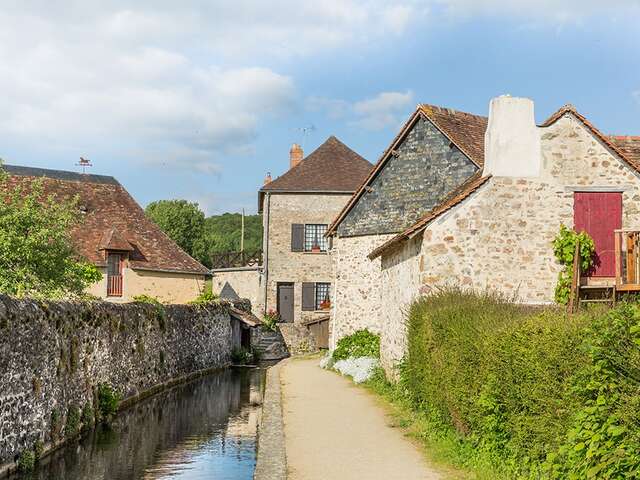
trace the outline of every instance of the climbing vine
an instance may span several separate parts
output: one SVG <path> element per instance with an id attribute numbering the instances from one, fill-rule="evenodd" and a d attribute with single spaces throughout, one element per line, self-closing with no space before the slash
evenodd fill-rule
<path id="1" fill-rule="evenodd" d="M 592 238 L 585 232 L 576 233 L 574 230 L 568 229 L 565 225 L 561 225 L 560 230 L 553 242 L 553 249 L 555 257 L 563 267 L 558 276 L 558 281 L 555 291 L 555 299 L 557 303 L 565 305 L 568 303 L 573 277 L 573 265 L 576 246 L 576 241 L 579 241 L 579 245 L 580 265 L 581 271 L 588 271 L 593 265 L 595 250 L 595 246 Z"/>

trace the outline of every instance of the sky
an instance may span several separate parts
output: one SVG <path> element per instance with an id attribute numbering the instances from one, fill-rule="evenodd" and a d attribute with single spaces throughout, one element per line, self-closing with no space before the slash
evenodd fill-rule
<path id="1" fill-rule="evenodd" d="M 5 163 L 77 171 L 80 156 L 92 160 L 91 173 L 115 176 L 142 206 L 159 199 L 184 199 L 197 202 L 207 215 L 241 211 L 256 212 L 258 191 L 268 171 L 275 177 L 287 171 L 289 147 L 295 142 L 302 145 L 306 155 L 333 134 L 374 164 L 419 102 L 485 115 L 491 98 L 503 94 L 533 98 L 539 123 L 567 102 L 571 103 L 606 134 L 640 134 L 640 0 L 330 0 L 301 2 L 292 0 L 176 1 L 169 0 L 105 1 L 0 0 L 0 156 Z"/>

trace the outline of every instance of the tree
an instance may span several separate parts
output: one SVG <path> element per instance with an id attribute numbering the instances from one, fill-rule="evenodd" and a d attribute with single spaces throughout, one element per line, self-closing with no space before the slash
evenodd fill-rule
<path id="1" fill-rule="evenodd" d="M 42 180 L 13 185 L 7 174 L 0 167 L 0 192 L 4 201 L 0 203 L 0 292 L 16 296 L 27 296 L 45 298 L 58 298 L 79 295 L 89 286 L 102 278 L 102 274 L 94 265 L 87 263 L 76 254 L 71 237 L 71 231 L 78 223 L 81 217 L 78 212 L 77 199 L 65 200 L 52 195 L 45 196 Z"/>
<path id="2" fill-rule="evenodd" d="M 221 215 L 208 217 L 205 221 L 202 238 L 197 244 L 195 250 L 195 255 L 203 264 L 211 266 L 211 254 L 232 251 L 239 251 L 241 242 L 241 214 L 237 213 L 225 213 Z M 262 245 L 262 219 L 260 215 L 245 215 L 245 224 L 244 247 L 245 251 L 254 251 L 260 249 Z"/>
<path id="3" fill-rule="evenodd" d="M 184 250 L 194 257 L 194 246 L 202 237 L 205 218 L 204 214 L 199 208 L 198 204 L 189 202 L 185 200 L 161 200 L 150 203 L 146 208 L 145 212 L 162 230 Z"/>

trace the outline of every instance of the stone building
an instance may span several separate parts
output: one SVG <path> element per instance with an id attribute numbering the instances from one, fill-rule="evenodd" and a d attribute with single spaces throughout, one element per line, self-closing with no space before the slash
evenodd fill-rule
<path id="1" fill-rule="evenodd" d="M 334 242 L 331 251 L 333 262 L 334 303 L 332 310 L 330 343 L 333 348 L 338 339 L 364 327 L 380 333 L 382 317 L 381 276 L 380 259 L 370 260 L 366 257 L 373 249 L 403 230 L 440 202 L 451 192 L 481 169 L 484 161 L 484 133 L 488 118 L 431 105 L 419 105 L 389 146 L 364 182 L 330 225 L 328 232 Z"/>
<path id="2" fill-rule="evenodd" d="M 88 293 L 113 301 L 129 301 L 133 296 L 145 294 L 168 303 L 183 303 L 195 299 L 203 290 L 208 269 L 187 254 L 165 234 L 145 214 L 143 210 L 116 179 L 110 176 L 83 174 L 65 171 L 6 165 L 2 167 L 9 175 L 9 181 L 17 185 L 27 185 L 38 179 L 42 180 L 45 193 L 67 200 L 78 197 L 79 214 L 82 218 L 80 224 L 70 233 L 79 255 L 98 267 L 103 273 L 102 280 L 90 287 Z"/>
<path id="3" fill-rule="evenodd" d="M 300 325 L 328 315 L 333 287 L 331 260 L 328 254 L 328 240 L 325 236 L 327 228 L 371 170 L 371 164 L 332 135 L 320 146 L 304 159 L 301 147 L 294 144 L 290 152 L 290 168 L 286 173 L 272 181 L 268 181 L 259 191 L 259 210 L 263 215 L 264 234 L 263 245 L 263 309 L 278 311 L 283 322 Z M 284 325 L 283 335 L 288 331 Z"/>
<path id="4" fill-rule="evenodd" d="M 393 368 L 405 352 L 404 311 L 417 296 L 447 285 L 496 290 L 524 303 L 537 304 L 552 303 L 560 267 L 553 256 L 552 243 L 562 224 L 590 234 L 596 245 L 596 267 L 582 276 L 582 289 L 597 288 L 640 289 L 639 281 L 632 277 L 640 265 L 633 243 L 622 241 L 623 234 L 637 236 L 640 229 L 640 137 L 605 136 L 571 106 L 562 107 L 541 125 L 535 126 L 532 100 L 504 96 L 492 100 L 485 140 L 484 168 L 442 202 L 411 226 L 373 250 L 368 256 L 382 265 L 382 309 L 381 354 L 386 371 L 393 375 Z"/>

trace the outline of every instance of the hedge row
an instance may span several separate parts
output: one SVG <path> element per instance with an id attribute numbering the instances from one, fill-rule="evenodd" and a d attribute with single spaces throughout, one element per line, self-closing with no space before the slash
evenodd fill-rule
<path id="1" fill-rule="evenodd" d="M 624 303 L 611 310 L 599 310 L 571 316 L 558 309 L 536 310 L 515 305 L 495 295 L 456 290 L 448 290 L 420 299 L 410 309 L 408 321 L 408 351 L 401 373 L 401 385 L 408 394 L 415 409 L 427 411 L 449 428 L 454 428 L 462 438 L 506 469 L 513 478 L 640 478 L 640 304 Z"/>

